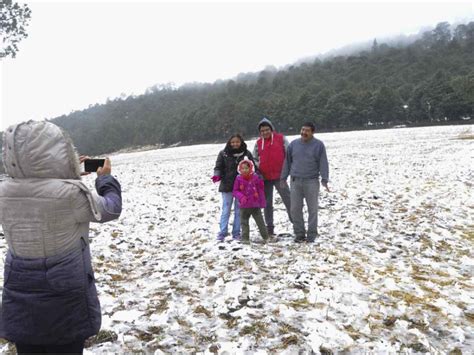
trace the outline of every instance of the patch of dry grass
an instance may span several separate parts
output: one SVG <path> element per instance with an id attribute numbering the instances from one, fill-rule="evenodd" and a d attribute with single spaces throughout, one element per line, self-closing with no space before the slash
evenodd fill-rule
<path id="1" fill-rule="evenodd" d="M 212 312 L 211 312 L 204 307 L 205 306 L 199 305 L 194 309 L 194 313 L 199 314 L 204 314 L 206 317 L 211 318 L 212 316 Z"/>
<path id="2" fill-rule="evenodd" d="M 474 133 L 467 131 L 468 132 L 463 132 L 458 135 L 457 139 L 462 140 L 473 140 L 474 138 Z"/>
<path id="3" fill-rule="evenodd" d="M 239 335 L 242 336 L 249 335 L 254 337 L 257 341 L 261 339 L 267 335 L 268 331 L 268 327 L 266 323 L 259 321 L 257 321 L 249 325 L 245 326 L 240 330 Z"/>
<path id="4" fill-rule="evenodd" d="M 87 339 L 85 343 L 85 347 L 88 348 L 94 345 L 103 343 L 108 342 L 113 342 L 117 340 L 118 338 L 117 334 L 113 331 L 109 330 L 100 330 L 98 334 L 94 336 Z"/>

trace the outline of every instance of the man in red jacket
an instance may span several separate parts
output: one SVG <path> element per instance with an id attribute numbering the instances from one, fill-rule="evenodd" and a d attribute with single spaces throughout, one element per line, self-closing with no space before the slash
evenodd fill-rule
<path id="1" fill-rule="evenodd" d="M 285 159 L 286 149 L 288 146 L 288 141 L 283 135 L 274 131 L 274 126 L 267 118 L 263 118 L 258 125 L 260 136 L 254 147 L 253 153 L 254 159 L 257 164 L 258 168 L 264 179 L 264 186 L 266 201 L 266 206 L 264 210 L 264 215 L 268 233 L 270 235 L 274 235 L 273 210 L 273 187 L 275 187 L 280 195 L 287 211 L 289 217 L 291 222 L 290 211 L 290 191 L 288 185 L 280 183 L 280 177 Z"/>

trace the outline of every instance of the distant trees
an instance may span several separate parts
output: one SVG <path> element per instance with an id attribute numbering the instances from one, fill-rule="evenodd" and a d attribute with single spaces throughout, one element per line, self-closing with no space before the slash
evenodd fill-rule
<path id="1" fill-rule="evenodd" d="M 0 5 L 0 60 L 8 56 L 15 57 L 19 49 L 17 45 L 21 40 L 27 37 L 26 26 L 27 28 L 31 15 L 31 11 L 26 4 L 20 5 L 10 0 L 1 0 Z M 4 173 L 4 171 L 1 154 L 0 157 L 0 173 Z M 2 146 L 2 138 L 0 135 L 0 151 Z"/>
<path id="2" fill-rule="evenodd" d="M 8 56 L 15 57 L 19 49 L 18 44 L 20 41 L 28 36 L 26 29 L 29 23 L 31 16 L 31 11 L 26 4 L 19 5 L 18 3 L 11 0 L 2 0 L 0 3 L 0 36 L 1 40 L 0 55 L 0 59 Z"/>
<path id="3" fill-rule="evenodd" d="M 287 133 L 296 133 L 304 119 L 314 120 L 319 129 L 329 130 L 353 128 L 375 125 L 389 126 L 404 123 L 431 124 L 440 121 L 455 121 L 465 117 L 473 117 L 474 99 L 474 21 L 454 28 L 444 21 L 411 44 L 397 47 L 374 41 L 366 50 L 346 56 L 342 56 L 295 65 L 279 70 L 270 67 L 261 72 L 253 74 L 240 74 L 236 79 L 206 84 L 185 85 L 179 88 L 172 85 L 155 86 L 140 96 L 113 99 L 103 105 L 92 106 L 87 109 L 56 118 L 52 120 L 69 131 L 80 151 L 89 154 L 100 154 L 128 147 L 153 144 L 194 143 L 226 139 L 231 133 L 239 132 L 248 137 L 257 135 L 256 124 L 262 116 L 270 117 L 278 129 Z"/>

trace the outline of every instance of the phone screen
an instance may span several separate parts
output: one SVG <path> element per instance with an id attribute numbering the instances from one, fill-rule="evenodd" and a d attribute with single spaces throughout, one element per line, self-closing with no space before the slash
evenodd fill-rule
<path id="1" fill-rule="evenodd" d="M 85 172 L 96 172 L 98 168 L 103 166 L 105 161 L 105 159 L 88 159 L 84 161 L 84 168 Z"/>

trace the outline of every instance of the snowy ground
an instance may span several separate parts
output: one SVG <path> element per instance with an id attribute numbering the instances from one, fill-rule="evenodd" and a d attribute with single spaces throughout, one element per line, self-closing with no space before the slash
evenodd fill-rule
<path id="1" fill-rule="evenodd" d="M 473 164 L 474 140 L 457 140 L 460 132 L 473 131 L 474 126 L 452 126 L 322 134 L 316 135 L 326 143 L 330 165 L 330 193 L 323 191 L 320 200 L 320 238 L 315 245 L 297 245 L 288 237 L 281 237 L 273 244 L 262 245 L 254 224 L 250 226 L 253 243 L 248 246 L 232 242 L 216 243 L 221 198 L 210 180 L 216 156 L 223 145 L 204 145 L 122 154 L 112 157 L 113 171 L 123 186 L 124 212 L 118 221 L 103 225 L 91 225 L 92 251 L 103 316 L 103 329 L 117 333 L 117 340 L 91 345 L 85 353 L 118 352 L 174 353 L 178 352 L 261 353 L 277 352 L 281 353 L 390 352 L 472 353 L 474 349 L 474 233 Z M 282 204 L 277 197 L 275 221 L 277 233 L 292 232 Z M 5 253 L 5 239 L 0 238 L 0 253 Z M 86 183 L 92 187 L 93 178 L 87 176 Z"/>

